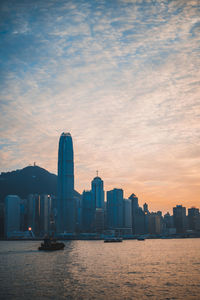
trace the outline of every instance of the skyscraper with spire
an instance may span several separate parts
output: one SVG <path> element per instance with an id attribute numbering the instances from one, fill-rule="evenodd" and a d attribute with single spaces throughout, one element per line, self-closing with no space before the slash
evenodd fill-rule
<path id="1" fill-rule="evenodd" d="M 73 145 L 72 138 L 70 133 L 62 133 L 60 137 L 59 143 L 58 156 L 58 183 L 57 206 L 57 216 L 56 229 L 57 233 L 70 232 L 75 232 L 75 204 L 73 194 L 74 196 L 74 164 Z"/>
<path id="2" fill-rule="evenodd" d="M 98 170 L 97 172 L 97 176 L 92 180 L 91 185 L 91 191 L 93 200 L 95 204 L 95 231 L 99 233 L 102 233 L 104 229 L 104 185 L 103 181 L 98 175 Z"/>
<path id="3" fill-rule="evenodd" d="M 91 185 L 91 189 L 93 196 L 93 197 L 95 201 L 95 207 L 98 208 L 103 208 L 104 210 L 104 191 L 103 187 L 104 185 L 103 181 L 98 175 L 98 170 L 97 172 L 97 176 L 92 180 Z"/>

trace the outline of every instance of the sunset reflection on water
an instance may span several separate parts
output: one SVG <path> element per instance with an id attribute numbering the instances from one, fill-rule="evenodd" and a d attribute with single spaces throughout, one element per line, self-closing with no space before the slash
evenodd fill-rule
<path id="1" fill-rule="evenodd" d="M 135 240 L 123 241 L 123 243 L 111 244 L 103 243 L 103 241 L 65 241 L 66 246 L 65 250 L 51 253 L 37 251 L 38 242 L 26 241 L 0 242 L 0 275 L 1 284 L 0 295 L 0 299 L 146 299 L 150 298 L 155 299 L 199 299 L 200 291 L 200 285 L 199 281 L 200 277 L 200 239 L 181 239 L 161 240 L 147 240 L 143 242 Z"/>

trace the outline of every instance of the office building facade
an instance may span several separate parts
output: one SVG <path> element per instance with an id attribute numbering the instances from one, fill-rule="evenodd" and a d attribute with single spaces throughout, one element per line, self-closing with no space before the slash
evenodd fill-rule
<path id="1" fill-rule="evenodd" d="M 5 230 L 5 236 L 8 238 L 13 235 L 11 234 L 16 231 L 20 231 L 20 198 L 16 195 L 8 195 L 5 199 L 5 224 L 4 228 Z"/>
<path id="2" fill-rule="evenodd" d="M 187 227 L 186 210 L 186 208 L 181 205 L 177 205 L 177 206 L 173 208 L 173 217 L 174 227 L 176 228 L 176 232 L 179 233 L 184 233 L 186 231 Z"/>
<path id="3" fill-rule="evenodd" d="M 73 145 L 72 138 L 70 133 L 62 133 L 60 137 L 59 143 L 58 158 L 58 182 L 57 205 L 56 228 L 57 233 L 73 233 L 75 230 L 75 210 L 74 195 L 73 197 L 74 191 L 74 160 Z"/>
<path id="4" fill-rule="evenodd" d="M 95 215 L 94 228 L 95 232 L 100 233 L 102 233 L 104 230 L 104 183 L 102 179 L 98 176 L 97 176 L 92 180 L 91 184 L 91 188 L 92 198 L 94 202 L 95 208 Z"/>
<path id="5" fill-rule="evenodd" d="M 143 234 L 147 233 L 147 221 L 148 215 L 146 216 L 144 211 L 143 211 L 141 207 L 139 207 L 138 200 L 137 196 L 134 194 L 130 194 L 132 195 L 128 198 L 131 200 L 131 204 L 132 222 L 132 233 L 137 235 L 139 234 Z"/>
<path id="6" fill-rule="evenodd" d="M 95 207 L 98 208 L 104 209 L 104 185 L 103 180 L 99 177 L 98 176 L 94 178 L 91 183 L 91 191 L 93 195 L 93 199 L 95 200 Z"/>
<path id="7" fill-rule="evenodd" d="M 112 190 L 107 192 L 107 221 L 108 229 L 115 229 L 122 228 L 124 227 L 123 210 L 123 190 L 121 189 L 116 189 L 116 188 Z"/>
<path id="8" fill-rule="evenodd" d="M 93 198 L 93 195 L 91 191 L 83 191 L 82 198 L 82 230 L 85 232 L 94 232 L 95 228 L 95 202 Z"/>

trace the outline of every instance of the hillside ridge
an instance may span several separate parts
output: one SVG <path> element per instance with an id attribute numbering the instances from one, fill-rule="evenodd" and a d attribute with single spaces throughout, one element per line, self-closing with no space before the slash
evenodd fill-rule
<path id="1" fill-rule="evenodd" d="M 51 173 L 45 169 L 35 165 L 33 166 L 27 166 L 22 169 L 12 171 L 8 172 L 2 172 L 0 175 L 0 202 L 3 202 L 6 196 L 10 194 L 17 195 L 22 198 L 26 198 L 28 194 L 36 194 L 34 193 L 43 194 L 50 194 L 57 195 L 57 175 Z M 75 196 L 80 197 L 80 194 L 74 190 Z"/>

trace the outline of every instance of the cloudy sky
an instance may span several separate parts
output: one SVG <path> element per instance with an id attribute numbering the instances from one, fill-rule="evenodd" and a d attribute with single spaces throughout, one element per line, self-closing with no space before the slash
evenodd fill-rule
<path id="1" fill-rule="evenodd" d="M 0 13 L 0 131 L 0 172 L 18 169 L 34 163 L 57 174 L 57 156 L 59 135 L 64 131 L 72 133 L 75 156 L 75 186 L 79 192 L 90 187 L 90 182 L 98 169 L 107 190 L 115 187 L 124 189 L 125 198 L 133 192 L 138 196 L 141 205 L 146 201 L 149 205 L 150 210 L 170 210 L 175 204 L 182 204 L 188 207 L 195 206 L 200 207 L 200 2 L 196 0 L 78 0 L 1 0 Z"/>

